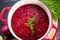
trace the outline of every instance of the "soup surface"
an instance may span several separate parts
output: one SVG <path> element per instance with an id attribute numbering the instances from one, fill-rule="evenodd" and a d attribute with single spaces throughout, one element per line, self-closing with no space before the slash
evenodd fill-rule
<path id="1" fill-rule="evenodd" d="M 40 38 L 47 32 L 49 24 L 49 19 L 46 12 L 40 7 L 34 4 L 28 4 L 24 5 L 18 8 L 14 13 L 12 17 L 11 24 L 13 30 L 16 35 L 20 38 L 24 40 L 36 40 Z"/>

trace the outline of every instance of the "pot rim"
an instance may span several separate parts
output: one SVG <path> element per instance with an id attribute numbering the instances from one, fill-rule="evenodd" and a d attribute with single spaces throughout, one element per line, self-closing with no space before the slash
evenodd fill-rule
<path id="1" fill-rule="evenodd" d="M 41 40 L 45 37 L 46 37 L 50 30 L 52 25 L 52 17 L 50 12 L 48 8 L 45 4 L 40 1 L 36 0 L 23 0 L 18 2 L 14 5 L 13 6 L 9 12 L 8 17 L 8 26 L 11 33 L 14 37 L 20 40 L 23 40 L 16 35 L 15 34 L 13 31 L 12 27 L 11 26 L 11 20 L 14 13 L 18 8 L 24 5 L 29 4 L 34 4 L 39 6 L 44 9 L 47 14 L 49 18 L 49 27 L 47 31 L 44 35 L 45 36 L 43 36 L 37 40 Z"/>

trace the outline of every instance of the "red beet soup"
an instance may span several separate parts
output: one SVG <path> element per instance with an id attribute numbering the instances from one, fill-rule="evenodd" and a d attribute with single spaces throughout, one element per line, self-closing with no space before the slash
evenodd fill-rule
<path id="1" fill-rule="evenodd" d="M 14 13 L 12 17 L 11 24 L 13 31 L 18 37 L 24 40 L 36 40 L 40 38 L 47 32 L 49 25 L 49 19 L 47 13 L 44 11 L 45 10 L 40 7 L 34 4 L 27 4 L 25 5 L 24 5 L 18 8 Z"/>

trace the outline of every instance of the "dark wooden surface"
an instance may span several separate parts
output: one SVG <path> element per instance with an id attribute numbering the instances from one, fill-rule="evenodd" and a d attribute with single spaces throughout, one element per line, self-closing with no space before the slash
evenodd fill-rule
<path id="1" fill-rule="evenodd" d="M 60 40 L 60 21 L 58 24 L 58 33 L 57 40 Z"/>

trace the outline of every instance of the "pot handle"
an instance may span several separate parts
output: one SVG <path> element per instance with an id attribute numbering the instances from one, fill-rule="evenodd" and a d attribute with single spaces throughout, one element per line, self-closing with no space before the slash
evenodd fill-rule
<path id="1" fill-rule="evenodd" d="M 7 19 L 3 19 L 2 17 L 4 13 L 7 9 L 8 12 L 11 8 L 12 7 L 5 7 L 5 9 L 4 7 L 0 13 L 0 20 L 5 21 L 3 22 L 7 22 Z"/>

